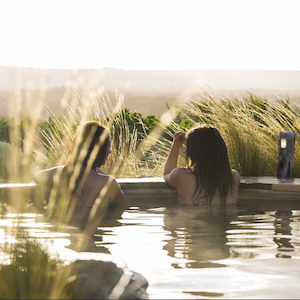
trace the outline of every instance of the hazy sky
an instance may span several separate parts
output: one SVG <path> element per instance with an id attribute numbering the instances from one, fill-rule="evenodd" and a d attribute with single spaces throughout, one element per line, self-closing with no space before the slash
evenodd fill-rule
<path id="1" fill-rule="evenodd" d="M 105 66 L 128 69 L 184 69 L 209 68 L 300 70 L 300 20 L 299 16 L 300 0 L 294 0 L 159 0 L 0 0 L 0 65 L 44 67 L 49 68 L 101 68 Z"/>

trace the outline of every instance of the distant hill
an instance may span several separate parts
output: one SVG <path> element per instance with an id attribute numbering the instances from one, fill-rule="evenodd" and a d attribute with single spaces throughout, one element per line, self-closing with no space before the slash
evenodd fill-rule
<path id="1" fill-rule="evenodd" d="M 168 106 L 172 106 L 173 103 L 177 95 L 137 95 L 133 95 L 126 92 L 124 102 L 124 106 L 128 108 L 131 112 L 136 111 L 140 112 L 144 116 L 148 115 L 153 114 L 159 117 L 161 114 L 167 110 Z M 61 99 L 66 99 L 64 98 L 66 87 L 59 87 L 57 88 L 49 88 L 43 100 L 45 105 L 52 111 L 54 115 L 61 115 Z M 0 90 L 0 118 L 5 118 L 9 117 L 9 110 L 10 106 L 9 103 L 10 95 L 8 90 Z M 110 102 L 114 108 L 117 102 L 115 92 L 108 92 L 107 94 Z M 41 91 L 37 89 L 35 90 L 30 90 L 31 97 L 35 98 L 40 97 Z M 22 99 L 26 99 L 26 95 L 29 90 L 23 89 L 25 90 L 21 90 Z M 40 117 L 47 118 L 46 111 L 43 112 L 45 113 Z"/>
<path id="2" fill-rule="evenodd" d="M 292 101 L 300 103 L 300 71 L 279 71 L 257 70 L 183 70 L 173 71 L 129 70 L 106 68 L 95 70 L 70 70 L 23 68 L 17 68 L 0 66 L 0 117 L 6 116 L 9 97 L 8 89 L 16 86 L 22 89 L 38 90 L 44 88 L 48 89 L 45 101 L 55 113 L 58 113 L 59 101 L 63 96 L 66 86 L 71 86 L 82 89 L 86 86 L 103 87 L 113 99 L 116 90 L 125 94 L 125 106 L 132 110 L 137 110 L 144 115 L 151 114 L 159 115 L 182 93 L 188 91 L 193 84 L 197 84 L 209 90 L 226 95 L 245 95 L 247 91 L 263 97 L 274 98 L 274 94 L 284 98 L 288 95 Z"/>
<path id="3" fill-rule="evenodd" d="M 214 90 L 226 90 L 228 91 L 254 89 L 294 91 L 300 91 L 300 71 L 279 71 L 257 70 L 189 70 L 167 71 L 137 70 L 128 70 L 107 68 L 92 70 L 81 69 L 77 70 L 24 68 L 6 67 L 0 66 L 0 89 L 7 89 L 14 81 L 20 88 L 27 88 L 29 80 L 34 88 L 39 88 L 45 85 L 49 88 L 53 87 L 66 86 L 74 84 L 81 87 L 88 83 L 91 77 L 94 84 L 98 84 L 109 90 L 115 89 L 115 88 L 137 94 L 155 94 L 175 92 L 180 92 L 185 89 L 193 82 L 210 87 Z"/>

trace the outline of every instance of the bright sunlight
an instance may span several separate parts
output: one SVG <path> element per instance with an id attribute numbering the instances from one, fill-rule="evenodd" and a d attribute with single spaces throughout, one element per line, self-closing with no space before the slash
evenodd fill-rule
<path id="1" fill-rule="evenodd" d="M 144 1 L 131 0 L 125 1 L 111 0 L 80 0 L 48 1 L 31 0 L 23 1 L 11 0 L 1 2 L 0 29 L 1 40 L 0 65 L 10 66 L 56 68 L 100 68 L 107 67 L 129 69 L 155 69 L 159 70 L 220 68 L 241 69 L 300 70 L 300 62 L 298 58 L 300 47 L 298 41 L 298 30 L 300 23 L 298 16 L 297 0 L 279 1 L 234 0 L 224 1 L 220 0 Z"/>

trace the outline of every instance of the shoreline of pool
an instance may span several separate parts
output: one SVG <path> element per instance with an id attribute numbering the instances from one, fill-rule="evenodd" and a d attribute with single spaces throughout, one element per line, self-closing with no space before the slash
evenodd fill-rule
<path id="1" fill-rule="evenodd" d="M 251 207 L 262 204 L 274 207 L 282 206 L 283 208 L 288 207 L 292 207 L 296 209 L 300 209 L 300 178 L 296 178 L 293 180 L 280 180 L 274 177 L 242 177 L 239 188 L 238 205 L 247 207 Z M 148 177 L 144 178 L 121 178 L 117 180 L 128 199 L 133 205 L 147 202 L 149 205 L 154 204 L 162 203 L 172 204 L 177 203 L 177 194 L 176 189 L 168 187 L 164 181 L 163 177 Z M 27 193 L 31 196 L 37 193 L 37 185 L 32 181 L 31 183 L 0 183 L 0 200 L 8 196 L 12 192 Z"/>

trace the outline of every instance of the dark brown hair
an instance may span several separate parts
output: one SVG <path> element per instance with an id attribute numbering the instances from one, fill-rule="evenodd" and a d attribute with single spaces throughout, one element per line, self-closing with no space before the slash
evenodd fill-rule
<path id="1" fill-rule="evenodd" d="M 99 146 L 99 151 L 98 149 L 97 154 L 92 164 L 92 168 L 94 170 L 104 164 L 105 157 L 107 148 L 109 144 L 109 130 L 96 121 L 88 121 L 82 125 L 82 128 L 78 132 L 73 142 L 69 159 L 67 165 L 73 157 L 74 163 L 78 163 L 80 159 L 80 155 L 81 151 L 87 151 L 81 164 L 86 167 L 92 152 L 96 146 Z"/>
<path id="2" fill-rule="evenodd" d="M 88 165 L 92 169 L 96 171 L 96 168 L 104 164 L 106 155 L 106 152 L 110 142 L 109 134 L 109 130 L 96 121 L 88 121 L 82 125 L 79 129 L 76 135 L 72 145 L 70 154 L 67 163 L 64 169 L 68 179 L 73 172 L 76 165 L 79 164 L 81 165 L 80 170 L 78 176 L 76 180 L 75 189 L 71 192 L 73 194 L 79 185 L 84 183 L 80 182 L 83 178 L 84 174 L 88 174 L 89 170 L 87 170 Z M 92 152 L 96 149 L 96 153 Z M 92 153 L 93 153 L 93 157 L 91 157 Z M 92 161 L 88 160 L 92 159 Z"/>
<path id="3" fill-rule="evenodd" d="M 209 203 L 212 201 L 213 197 L 216 193 L 220 193 L 221 201 L 226 198 L 232 187 L 233 181 L 232 172 L 229 161 L 227 147 L 219 131 L 215 127 L 208 125 L 202 125 L 191 129 L 187 134 L 186 151 L 186 161 L 188 169 L 196 175 L 196 188 L 191 201 L 196 205 L 200 203 L 202 199 L 208 199 Z M 202 192 L 204 192 L 204 196 L 200 197 Z"/>
<path id="4" fill-rule="evenodd" d="M 110 140 L 109 130 L 98 122 L 94 121 L 89 121 L 79 127 L 73 142 L 67 162 L 59 175 L 57 189 L 53 189 L 53 201 L 49 203 L 47 212 L 49 216 L 56 215 L 65 220 L 67 215 L 71 216 L 75 207 L 83 185 L 91 169 L 97 170 L 95 169 L 104 164 L 105 159 Z M 59 203 L 61 205 L 55 205 Z"/>

